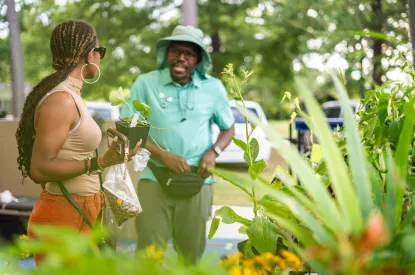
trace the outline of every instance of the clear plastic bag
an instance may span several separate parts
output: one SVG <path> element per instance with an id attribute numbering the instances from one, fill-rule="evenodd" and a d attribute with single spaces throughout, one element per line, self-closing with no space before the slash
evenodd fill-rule
<path id="1" fill-rule="evenodd" d="M 129 174 L 127 169 L 125 168 L 125 164 L 119 164 L 110 167 L 106 175 L 105 180 L 103 184 L 105 194 L 113 215 L 116 224 L 120 227 L 123 223 L 141 213 L 142 209 Z"/>
<path id="2" fill-rule="evenodd" d="M 147 150 L 143 148 L 140 148 L 137 153 L 137 154 L 132 157 L 133 165 L 135 171 L 143 171 L 143 170 L 147 165 L 148 160 L 150 159 L 150 155 L 151 153 Z"/>

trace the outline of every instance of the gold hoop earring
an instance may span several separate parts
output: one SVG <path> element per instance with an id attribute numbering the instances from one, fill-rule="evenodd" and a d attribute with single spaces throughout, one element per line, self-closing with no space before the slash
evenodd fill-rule
<path id="1" fill-rule="evenodd" d="M 97 82 L 99 80 L 100 76 L 100 69 L 98 65 L 92 62 L 88 63 L 87 63 L 82 66 L 81 71 L 81 77 L 84 82 L 88 84 L 93 84 Z M 88 81 L 84 79 L 83 74 L 83 72 L 84 68 L 88 65 L 93 65 L 97 68 L 98 72 L 98 78 L 94 81 Z"/>

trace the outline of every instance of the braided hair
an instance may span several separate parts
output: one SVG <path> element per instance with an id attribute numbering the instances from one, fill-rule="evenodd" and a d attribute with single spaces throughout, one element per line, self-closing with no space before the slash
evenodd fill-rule
<path id="1" fill-rule="evenodd" d="M 35 131 L 34 118 L 36 109 L 39 102 L 45 95 L 60 83 L 64 81 L 73 70 L 79 65 L 82 60 L 86 60 L 89 53 L 96 46 L 97 40 L 96 32 L 92 26 L 85 22 L 73 20 L 69 20 L 57 25 L 52 32 L 50 44 L 53 59 L 52 66 L 56 71 L 42 79 L 27 96 L 16 134 L 19 154 L 17 160 L 19 169 L 24 177 L 30 176 L 31 161 L 32 153 L 35 137 Z"/>

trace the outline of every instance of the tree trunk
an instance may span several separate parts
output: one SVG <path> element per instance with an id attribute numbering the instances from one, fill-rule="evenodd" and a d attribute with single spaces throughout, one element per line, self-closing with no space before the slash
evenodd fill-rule
<path id="1" fill-rule="evenodd" d="M 222 69 L 222 68 L 219 63 L 218 65 L 217 59 L 216 57 L 220 55 L 220 51 L 221 43 L 218 29 L 217 28 L 211 36 L 212 44 L 212 51 L 211 55 L 212 61 L 212 72 L 213 76 L 218 77 L 219 77 Z"/>
<path id="2" fill-rule="evenodd" d="M 25 101 L 24 86 L 23 68 L 22 53 L 20 39 L 20 28 L 17 14 L 15 8 L 15 0 L 6 0 L 7 8 L 7 19 L 9 26 L 10 53 L 11 59 L 12 88 L 13 94 L 13 114 L 15 118 L 19 118 L 23 110 L 24 102 Z"/>
<path id="3" fill-rule="evenodd" d="M 373 38 L 373 47 L 372 45 L 373 53 L 373 59 L 372 57 L 373 67 L 372 75 L 374 84 L 381 85 L 382 81 L 381 76 L 382 78 L 383 72 L 381 63 L 382 55 L 382 40 Z M 373 17 L 373 21 L 372 30 L 381 33 L 383 29 L 382 5 L 382 0 L 373 0 L 371 7 L 372 7 Z"/>

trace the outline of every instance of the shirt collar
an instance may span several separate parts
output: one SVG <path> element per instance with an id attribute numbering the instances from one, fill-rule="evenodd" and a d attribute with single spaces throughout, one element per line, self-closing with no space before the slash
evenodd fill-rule
<path id="1" fill-rule="evenodd" d="M 164 85 L 175 83 L 172 79 L 170 73 L 170 69 L 167 67 L 160 71 L 161 77 L 161 83 Z M 195 69 L 192 75 L 192 81 L 194 86 L 198 88 L 200 87 L 201 82 L 201 78 L 199 72 L 196 70 Z"/>

